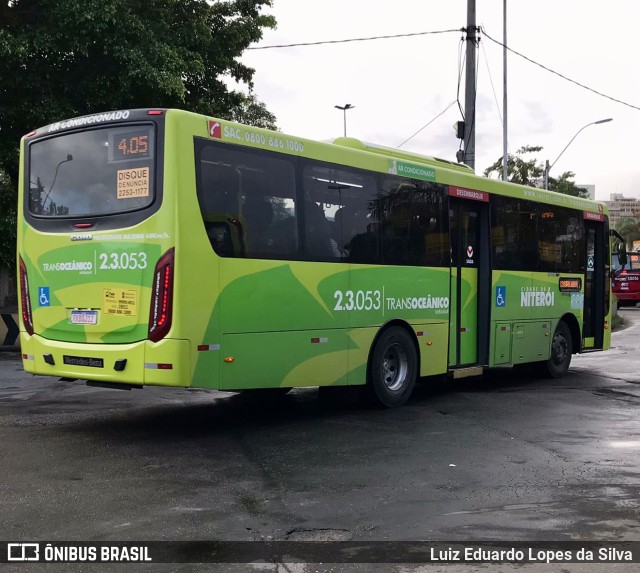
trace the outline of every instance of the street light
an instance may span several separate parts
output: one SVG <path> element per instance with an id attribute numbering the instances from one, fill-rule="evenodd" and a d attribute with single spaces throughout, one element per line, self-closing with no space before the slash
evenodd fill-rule
<path id="1" fill-rule="evenodd" d="M 563 154 L 569 146 L 584 129 L 592 125 L 602 124 L 604 123 L 611 122 L 613 118 L 608 118 L 589 123 L 584 126 L 580 129 L 578 131 L 569 142 L 551 165 L 547 159 L 546 162 L 544 172 L 544 188 L 548 190 L 548 185 L 549 173 L 551 169 Z"/>
<path id="2" fill-rule="evenodd" d="M 344 137 L 346 137 L 346 111 L 355 108 L 355 106 L 351 106 L 353 105 L 347 103 L 345 106 L 341 106 L 337 105 L 334 106 L 335 108 L 343 111 L 344 121 Z"/>
<path id="3" fill-rule="evenodd" d="M 42 208 L 44 212 L 44 207 L 52 191 L 55 184 L 60 166 L 65 163 L 73 160 L 73 156 L 70 154 L 68 154 L 66 159 L 59 162 L 57 165 L 53 181 L 47 194 L 42 202 Z"/>

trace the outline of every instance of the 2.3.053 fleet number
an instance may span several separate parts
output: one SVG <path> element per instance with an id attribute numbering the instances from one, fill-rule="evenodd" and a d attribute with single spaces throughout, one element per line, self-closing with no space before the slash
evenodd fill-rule
<path id="1" fill-rule="evenodd" d="M 99 253 L 99 259 L 100 263 L 98 267 L 102 270 L 115 270 L 126 269 L 133 270 L 140 269 L 142 270 L 147 268 L 147 255 L 145 252 L 123 253 L 113 253 L 109 254 L 105 253 Z"/>
<path id="2" fill-rule="evenodd" d="M 335 291 L 334 296 L 336 303 L 334 307 L 334 311 L 369 310 L 380 310 L 382 305 L 382 294 L 380 290 L 354 291 L 349 290 L 345 292 L 339 291 Z"/>

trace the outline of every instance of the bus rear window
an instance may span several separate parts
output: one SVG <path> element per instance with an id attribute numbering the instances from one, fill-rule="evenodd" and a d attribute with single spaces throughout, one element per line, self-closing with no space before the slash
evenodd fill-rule
<path id="1" fill-rule="evenodd" d="M 30 147 L 28 208 L 31 214 L 39 217 L 54 218 L 98 216 L 138 210 L 152 204 L 154 197 L 155 129 L 153 125 L 128 125 L 123 127 L 97 129 L 62 135 L 34 142 Z"/>

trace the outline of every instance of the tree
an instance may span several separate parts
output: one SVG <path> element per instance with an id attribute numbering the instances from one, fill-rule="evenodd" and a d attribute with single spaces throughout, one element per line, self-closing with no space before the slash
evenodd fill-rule
<path id="1" fill-rule="evenodd" d="M 9 268 L 14 268 L 15 264 L 16 238 L 16 230 L 15 226 L 17 213 L 16 208 L 15 192 L 7 173 L 0 169 L 0 267 Z"/>
<path id="2" fill-rule="evenodd" d="M 515 155 L 508 154 L 507 165 L 508 181 L 515 183 L 532 186 L 539 186 L 543 182 L 544 168 L 543 163 L 538 163 L 536 158 L 526 159 L 522 156 L 540 152 L 543 148 L 539 146 L 524 146 L 516 151 Z M 571 180 L 576 176 L 572 171 L 566 171 L 557 178 L 549 177 L 549 190 L 578 197 L 588 198 L 588 193 L 585 189 L 578 187 Z M 496 176 L 501 179 L 503 175 L 503 161 L 502 157 L 484 171 L 486 177 Z"/>
<path id="3" fill-rule="evenodd" d="M 261 13 L 263 8 L 271 6 L 273 0 L 227 0 L 214 3 L 202 0 L 0 0 L 0 167 L 9 179 L 15 201 L 19 159 L 18 147 L 21 136 L 35 128 L 58 120 L 101 111 L 142 107 L 178 107 L 226 119 L 240 119 L 262 127 L 275 129 L 275 118 L 252 93 L 254 70 L 238 60 L 248 45 L 261 39 L 264 28 L 275 28 L 275 17 Z M 228 88 L 228 79 L 247 86 L 248 94 Z M 8 232 L 5 224 L 0 222 L 0 235 Z"/>
<path id="4" fill-rule="evenodd" d="M 640 240 L 640 219 L 633 217 L 624 217 L 616 224 L 615 229 L 625 240 L 626 245 L 629 247 L 632 245 L 633 241 Z"/>
<path id="5" fill-rule="evenodd" d="M 247 97 L 237 107 L 232 110 L 230 119 L 237 122 L 268 129 L 275 129 L 276 117 L 270 112 L 266 108 L 264 104 L 256 99 L 252 93 Z"/>

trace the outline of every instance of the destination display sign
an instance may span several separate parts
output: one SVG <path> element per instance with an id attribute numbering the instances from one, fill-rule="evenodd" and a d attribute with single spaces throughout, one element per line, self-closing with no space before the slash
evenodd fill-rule
<path id="1" fill-rule="evenodd" d="M 582 289 L 582 278 L 563 277 L 559 277 L 559 292 L 580 292 Z"/>

